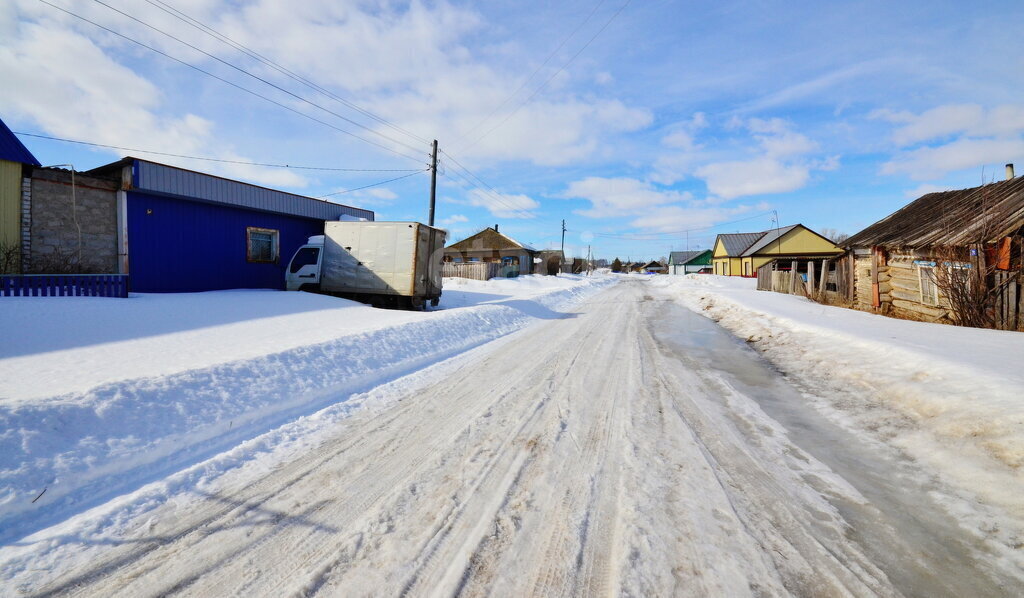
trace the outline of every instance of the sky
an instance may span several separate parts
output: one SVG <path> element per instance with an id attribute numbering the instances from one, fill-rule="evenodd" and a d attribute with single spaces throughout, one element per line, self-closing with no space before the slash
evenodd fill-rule
<path id="1" fill-rule="evenodd" d="M 710 248 L 717 233 L 761 231 L 798 222 L 819 232 L 853 234 L 929 191 L 965 188 L 1004 178 L 1005 163 L 1024 163 L 1024 2 L 802 2 L 798 1 L 692 2 L 601 0 L 549 2 L 409 2 L 320 0 L 6 0 L 0 4 L 0 117 L 16 132 L 126 148 L 118 150 L 24 136 L 20 138 L 44 165 L 69 164 L 83 171 L 129 155 L 374 210 L 378 220 L 428 220 L 431 140 L 439 140 L 436 220 L 454 242 L 495 223 L 503 233 L 538 248 L 559 248 L 564 220 L 566 253 L 613 259 L 657 259 L 672 250 Z"/>

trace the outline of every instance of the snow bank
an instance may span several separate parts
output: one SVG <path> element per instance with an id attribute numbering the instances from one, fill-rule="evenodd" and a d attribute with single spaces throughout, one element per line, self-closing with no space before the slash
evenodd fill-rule
<path id="1" fill-rule="evenodd" d="M 5 298 L 0 315 L 0 445 L 0 542 L 11 540 L 120 493 L 195 463 L 295 418 L 346 400 L 353 395 L 541 320 L 562 317 L 558 309 L 614 281 L 615 277 L 560 276 L 484 281 L 447 280 L 440 310 L 417 313 L 374 309 L 355 302 L 312 294 L 269 291 L 232 291 L 188 294 L 134 295 L 127 300 L 94 298 Z"/>
<path id="2" fill-rule="evenodd" d="M 849 427 L 873 433 L 905 450 L 907 454 L 949 477 L 961 488 L 966 488 L 1024 517 L 1024 497 L 1020 492 L 1024 472 L 1024 334 L 900 320 L 843 308 L 824 306 L 796 296 L 756 291 L 756 280 L 705 275 L 657 278 L 650 285 L 666 290 L 688 307 L 713 319 L 763 352 L 776 366 L 812 392 L 807 396 Z"/>

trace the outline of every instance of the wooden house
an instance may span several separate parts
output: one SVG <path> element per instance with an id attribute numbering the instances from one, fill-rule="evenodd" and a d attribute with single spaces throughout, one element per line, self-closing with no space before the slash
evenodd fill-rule
<path id="1" fill-rule="evenodd" d="M 667 264 L 668 274 L 677 275 L 681 275 L 691 273 L 710 273 L 712 269 L 712 250 L 696 250 L 694 251 L 676 251 L 670 252 L 668 266 Z"/>
<path id="2" fill-rule="evenodd" d="M 445 248 L 443 261 L 451 263 L 471 263 L 476 262 L 495 263 L 500 265 L 497 276 L 504 277 L 512 277 L 533 273 L 534 259 L 540 252 L 499 232 L 498 225 L 486 228 L 471 236 Z"/>
<path id="3" fill-rule="evenodd" d="M 843 249 L 821 235 L 800 224 L 797 224 L 756 233 L 720 234 L 716 239 L 712 258 L 715 273 L 720 275 L 751 277 L 757 276 L 758 268 L 774 260 L 789 262 L 793 260 L 811 260 L 835 257 L 843 253 Z"/>
<path id="4" fill-rule="evenodd" d="M 1024 178 L 1012 178 L 1012 165 L 1007 165 L 1008 180 L 966 189 L 926 194 L 892 214 L 850 237 L 846 242 L 854 261 L 854 307 L 901 317 L 931 321 L 954 321 L 956 317 L 948 294 L 957 292 L 952 286 L 942 291 L 943 281 L 962 279 L 968 284 L 992 285 L 997 277 L 1005 293 L 993 293 L 991 309 L 995 311 L 996 327 L 1014 329 L 1024 322 L 1020 297 L 1021 239 L 1024 234 Z M 980 277 L 976 283 L 968 279 Z"/>
<path id="5" fill-rule="evenodd" d="M 652 260 L 640 266 L 639 271 L 648 274 L 665 274 L 667 271 L 667 266 L 658 261 Z"/>

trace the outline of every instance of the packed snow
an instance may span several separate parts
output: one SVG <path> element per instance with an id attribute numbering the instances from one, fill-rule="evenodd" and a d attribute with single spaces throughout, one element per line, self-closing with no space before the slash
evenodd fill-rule
<path id="1" fill-rule="evenodd" d="M 944 507 L 969 519 L 978 533 L 998 538 L 1010 550 L 1012 559 L 1024 563 L 1019 547 L 1024 546 L 1024 334 L 904 320 L 813 302 L 803 297 L 756 290 L 756 280 L 712 275 L 661 276 L 650 283 L 693 310 L 708 316 L 760 351 L 780 370 L 803 388 L 808 402 L 859 435 L 899 447 L 906 456 L 924 464 L 963 498 L 950 500 Z"/>
<path id="2" fill-rule="evenodd" d="M 105 299 L 51 298 L 4 300 L 0 333 L 13 340 L 0 352 L 0 497 L 0 593 L 108 595 L 522 595 L 533 594 L 714 595 L 1014 595 L 1024 582 L 1024 493 L 1020 493 L 1024 335 L 901 321 L 754 290 L 752 280 L 707 276 L 558 276 L 486 281 L 447 279 L 441 308 L 423 313 L 378 310 L 344 300 L 301 293 L 243 291 Z"/>
<path id="3" fill-rule="evenodd" d="M 0 541 L 9 541 L 87 507 L 202 460 L 293 419 L 502 336 L 529 323 L 551 317 L 554 308 L 576 300 L 614 281 L 613 277 L 531 276 L 486 282 L 447 278 L 440 308 L 422 313 L 375 309 L 352 301 L 308 293 L 248 290 L 181 294 L 134 294 L 129 298 L 3 298 L 0 320 L 0 430 Z"/>

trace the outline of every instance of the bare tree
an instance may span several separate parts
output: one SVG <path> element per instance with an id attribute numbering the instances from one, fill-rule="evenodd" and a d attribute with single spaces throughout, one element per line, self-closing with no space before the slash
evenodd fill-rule
<path id="1" fill-rule="evenodd" d="M 19 244 L 12 242 L 0 243 L 0 274 L 19 274 L 21 263 L 21 249 Z"/>

